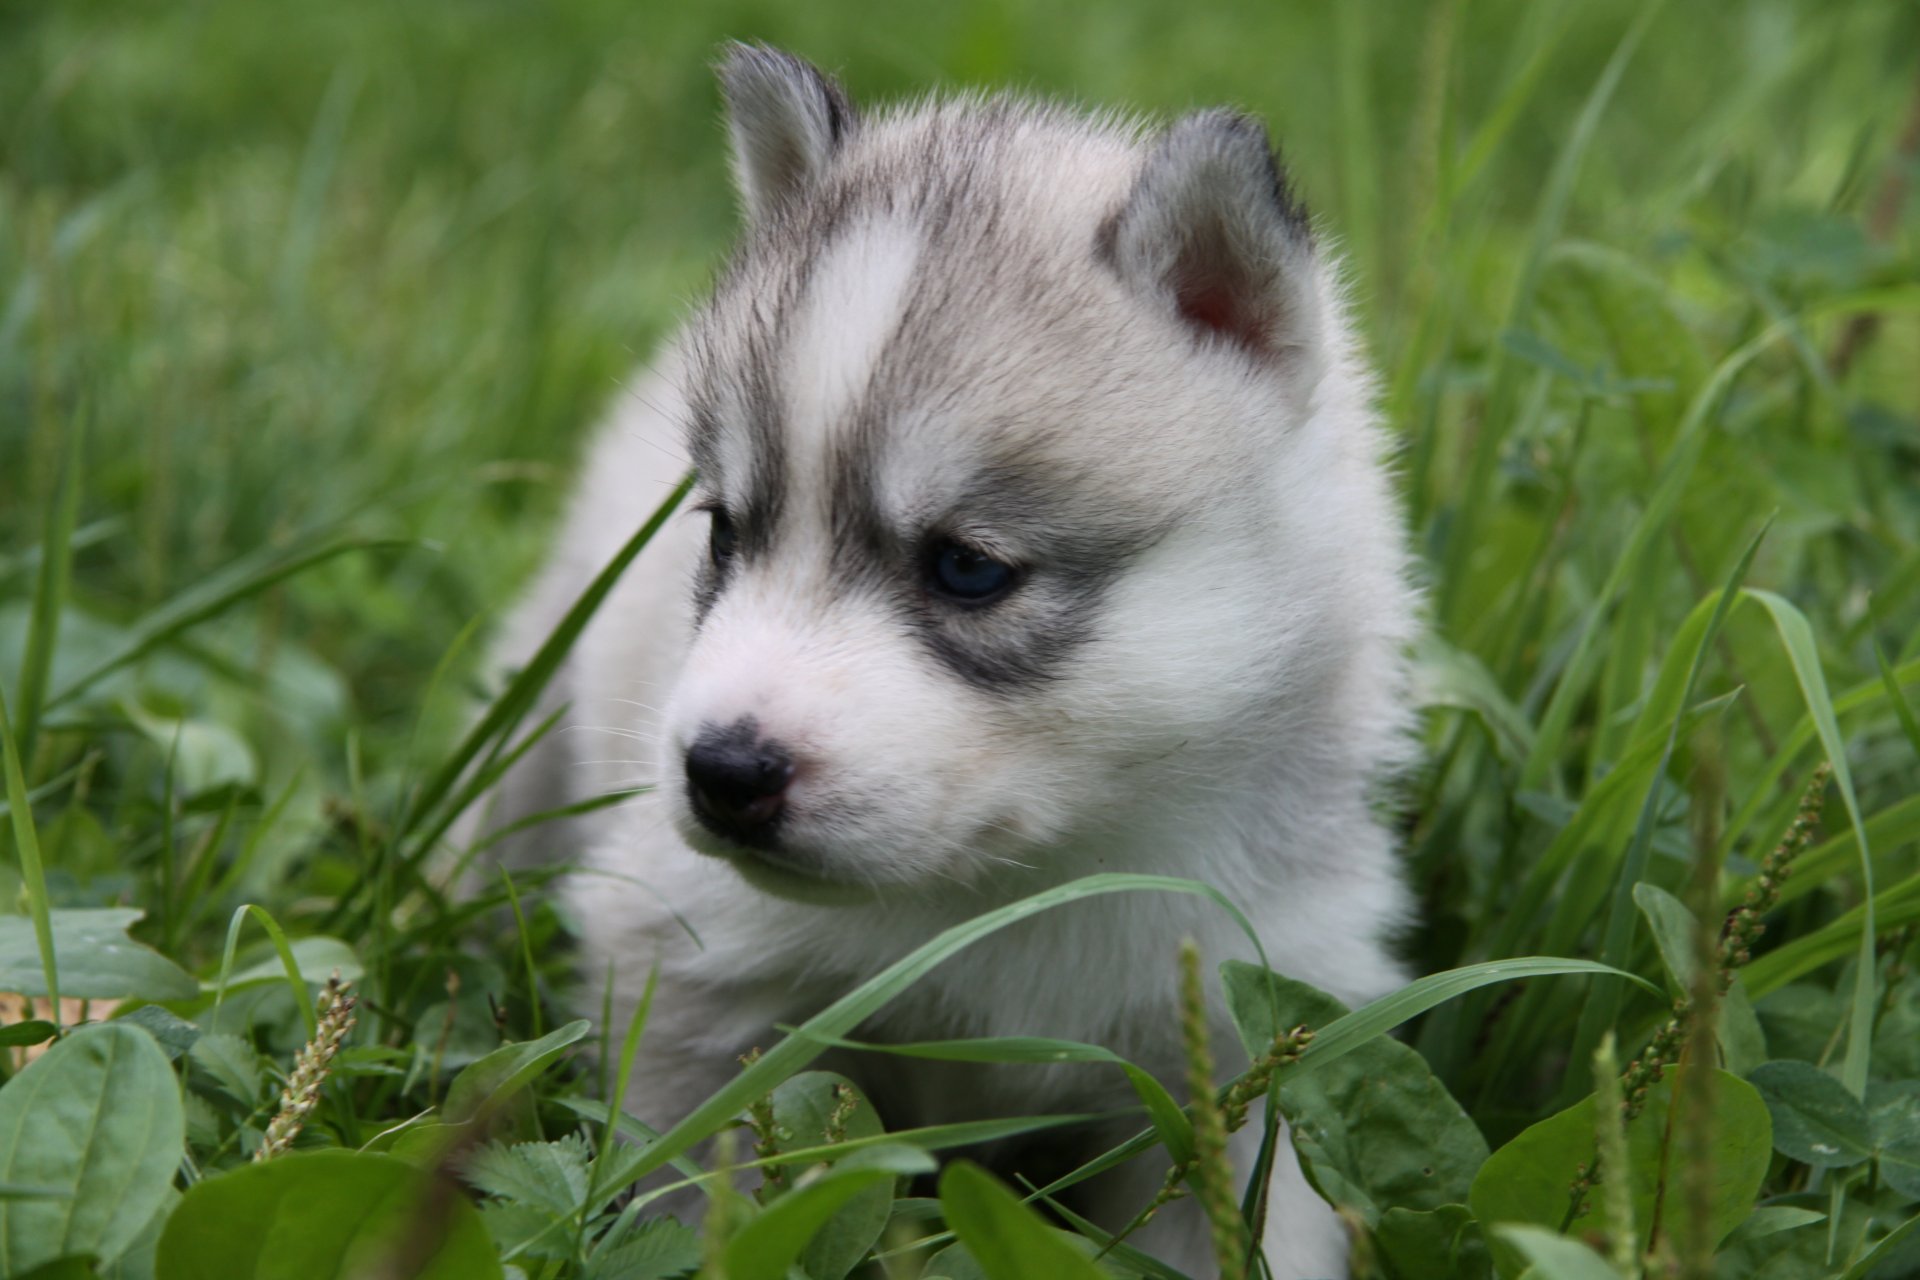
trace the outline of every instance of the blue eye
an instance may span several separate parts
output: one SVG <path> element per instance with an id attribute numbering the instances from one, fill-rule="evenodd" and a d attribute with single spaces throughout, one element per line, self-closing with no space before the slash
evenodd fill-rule
<path id="1" fill-rule="evenodd" d="M 935 591 L 956 601 L 972 604 L 986 603 L 1007 593 L 1015 583 L 1017 575 L 1014 568 L 973 548 L 951 540 L 945 540 L 935 545 L 929 567 L 929 584 Z"/>

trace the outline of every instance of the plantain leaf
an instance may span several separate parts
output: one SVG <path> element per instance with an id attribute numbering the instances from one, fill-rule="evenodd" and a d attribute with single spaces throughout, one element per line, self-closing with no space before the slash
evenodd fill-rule
<path id="1" fill-rule="evenodd" d="M 19 1275 L 64 1256 L 84 1253 L 110 1263 L 138 1237 L 169 1193 L 185 1140 L 185 1121 L 178 1083 L 153 1037 L 133 1027 L 109 1023 L 80 1029 L 54 1045 L 0 1089 L 0 1182 L 44 1189 L 52 1195 L 14 1201 L 0 1199 L 0 1275 Z"/>

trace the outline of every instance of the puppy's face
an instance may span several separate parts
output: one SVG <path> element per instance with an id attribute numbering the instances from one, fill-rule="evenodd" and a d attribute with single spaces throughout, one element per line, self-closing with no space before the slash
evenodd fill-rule
<path id="1" fill-rule="evenodd" d="M 1288 236 L 1263 139 L 1203 137 L 1200 160 L 1239 146 L 1226 180 L 1197 183 L 1187 163 L 1158 176 L 1127 140 L 1058 127 L 1058 138 L 1010 142 L 985 121 L 956 117 L 846 143 L 847 123 L 823 125 L 810 153 L 741 177 L 760 221 L 691 334 L 686 393 L 708 551 L 695 572 L 696 629 L 689 657 L 666 709 L 663 770 L 676 823 L 694 848 L 728 857 L 769 890 L 818 897 L 977 879 L 1124 824 L 1128 813 L 1227 782 L 1239 737 L 1271 710 L 1294 639 L 1265 626 L 1275 593 L 1299 589 L 1268 517 L 1273 425 L 1299 416 L 1302 350 L 1274 338 L 1286 316 L 1265 258 L 1243 270 L 1228 236 L 1233 219 Z M 810 70 L 753 64 L 754 75 L 791 76 L 788 132 L 845 106 Z M 737 150 L 745 114 L 732 82 Z M 913 155 L 932 176 L 899 177 Z"/>

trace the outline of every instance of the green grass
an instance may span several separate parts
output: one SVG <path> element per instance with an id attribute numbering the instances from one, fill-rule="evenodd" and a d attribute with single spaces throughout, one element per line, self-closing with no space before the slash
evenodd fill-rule
<path id="1" fill-rule="evenodd" d="M 1437 638 L 1422 654 L 1427 754 L 1407 793 L 1407 867 L 1424 906 L 1409 958 L 1433 979 L 1345 1022 L 1315 993 L 1229 972 L 1254 1058 L 1290 1011 L 1320 1032 L 1301 1059 L 1269 1061 L 1282 1107 L 1353 1136 L 1305 1156 L 1359 1224 L 1358 1272 L 1400 1278 L 1602 1274 L 1503 1223 L 1563 1229 L 1575 1165 L 1592 1158 L 1591 1055 L 1611 1031 L 1627 1061 L 1662 1028 L 1693 913 L 1715 921 L 1752 887 L 1820 761 L 1837 771 L 1824 813 L 1736 987 L 1695 991 L 1720 1009 L 1719 1075 L 1690 1075 L 1625 1129 L 1640 1231 L 1686 1275 L 1896 1277 L 1920 1267 L 1920 1110 L 1920 547 L 1920 203 L 1913 135 L 1920 18 L 1908 5 L 1775 0 L 1740 7 L 1520 2 L 1166 5 L 1006 0 L 872 14 L 844 4 L 209 3 L 0 7 L 0 690 L 6 698 L 0 991 L 60 992 L 122 1005 L 145 1038 L 68 1025 L 52 1071 L 0 1084 L 0 1275 L 111 1240 L 115 1275 L 143 1275 L 177 1191 L 190 1190 L 159 1274 L 186 1277 L 226 1226 L 362 1212 L 380 1187 L 454 1275 L 485 1274 L 503 1250 L 528 1277 L 642 1277 L 685 1267 L 775 1277 L 821 1220 L 806 1272 L 824 1276 L 880 1238 L 886 1275 L 1012 1276 L 1045 1255 L 1050 1276 L 1086 1265 L 998 1187 L 961 1167 L 940 1180 L 945 1219 L 973 1256 L 909 1244 L 942 1220 L 893 1184 L 984 1130 L 887 1136 L 831 1127 L 832 1081 L 802 1068 L 859 1020 L 845 1009 L 778 1047 L 651 1149 L 611 1142 L 607 1097 L 644 1091 L 627 1026 L 577 1025 L 562 921 L 539 874 L 462 904 L 439 875 L 450 822 L 533 725 L 523 684 L 472 728 L 473 672 L 488 624 L 536 565 L 585 434 L 619 382 L 698 296 L 734 231 L 708 59 L 729 35 L 786 44 L 837 70 L 863 100 L 959 85 L 1015 86 L 1165 114 L 1226 100 L 1267 117 L 1320 224 L 1342 245 L 1394 431 Z M 789 1147 L 829 1146 L 832 1172 L 770 1203 L 722 1194 L 701 1242 L 607 1199 L 654 1166 L 718 1183 L 685 1153 L 772 1087 Z M 241 1171 L 317 1018 L 316 983 L 338 965 L 357 981 L 359 1017 L 291 1155 Z M 1361 1079 L 1404 1082 L 1413 1142 L 1369 1165 Z M 1189 1149 L 1189 1118 L 1144 1082 L 1136 1148 Z M 395 1158 L 464 1168 L 485 1228 L 458 1197 L 424 1197 Z M 1669 1228 L 1717 1165 L 1725 1243 Z M 158 1168 L 150 1195 L 103 1201 L 75 1170 Z M 91 1148 L 32 1127 L 54 1098 L 99 1122 Z M 1641 980 L 1493 966 L 1530 955 L 1605 962 Z M 927 1046 L 978 1060 L 1096 1047 Z M 1627 1242 L 1634 1234 L 1605 1208 L 1573 1225 Z M 53 1034 L 30 1021 L 0 1030 L 7 1045 Z M 384 1150 L 344 1165 L 319 1147 Z M 1144 1268 L 1121 1244 L 1102 1265 Z"/>

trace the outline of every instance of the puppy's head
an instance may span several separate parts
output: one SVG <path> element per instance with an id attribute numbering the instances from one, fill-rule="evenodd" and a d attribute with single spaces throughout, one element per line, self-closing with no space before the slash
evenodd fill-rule
<path id="1" fill-rule="evenodd" d="M 690 334 L 686 396 L 708 549 L 694 582 L 697 622 L 690 655 L 666 711 L 664 775 L 685 837 L 776 890 L 822 893 L 973 880 L 1124 833 L 1139 814 L 1266 783 L 1274 735 L 1311 732 L 1307 693 L 1343 644 L 1342 529 L 1313 508 L 1335 502 L 1364 445 L 1315 426 L 1341 356 L 1327 341 L 1329 291 L 1261 128 L 1241 116 L 1202 113 L 1142 142 L 1134 128 L 999 99 L 922 106 L 865 121 L 815 68 L 774 50 L 736 47 L 721 65 L 747 237 Z"/>

